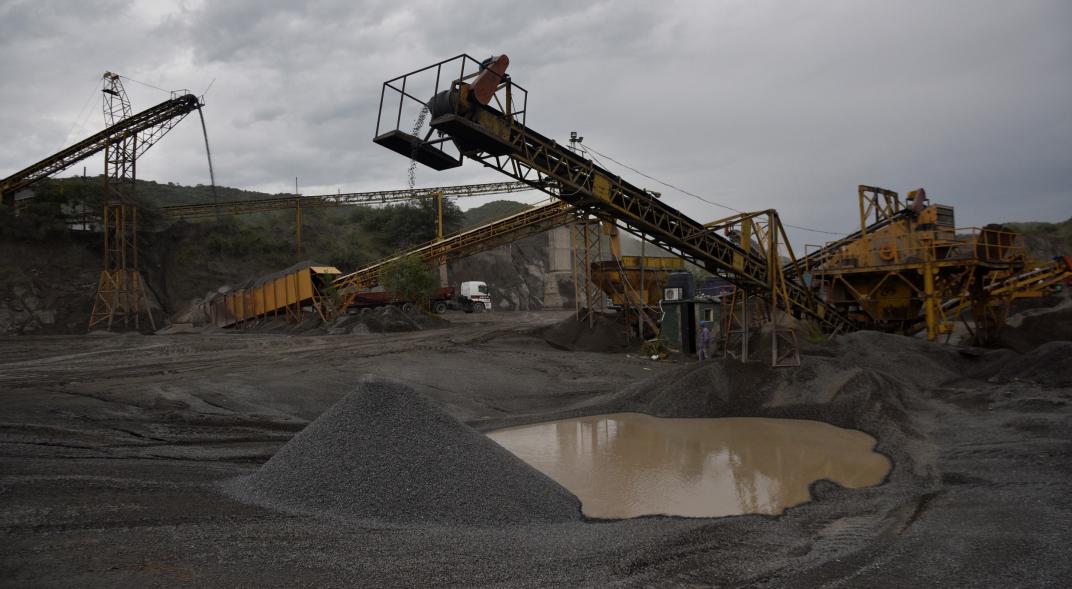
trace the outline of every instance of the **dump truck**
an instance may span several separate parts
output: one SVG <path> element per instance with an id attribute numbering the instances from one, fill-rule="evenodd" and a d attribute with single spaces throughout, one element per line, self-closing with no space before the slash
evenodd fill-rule
<path id="1" fill-rule="evenodd" d="M 467 313 L 491 311 L 491 300 L 487 284 L 481 281 L 464 281 L 457 288 L 449 286 L 437 288 L 432 294 L 430 300 L 431 311 L 441 314 L 449 310 L 459 310 Z M 383 289 L 371 290 L 355 294 L 350 308 L 374 307 L 394 305 L 408 311 L 415 307 L 415 303 Z"/>

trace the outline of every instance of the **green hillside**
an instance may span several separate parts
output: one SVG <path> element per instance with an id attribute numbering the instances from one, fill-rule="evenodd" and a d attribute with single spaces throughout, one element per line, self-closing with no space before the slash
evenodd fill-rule
<path id="1" fill-rule="evenodd" d="M 348 270 L 434 238 L 436 212 L 432 201 L 373 207 L 354 207 L 307 209 L 303 211 L 302 250 L 299 256 L 296 245 L 295 213 L 288 210 L 188 221 L 164 218 L 158 209 L 164 206 L 213 202 L 210 186 L 189 186 L 140 180 L 135 185 L 135 198 L 139 207 L 139 230 L 150 244 L 152 235 L 182 234 L 180 259 L 189 260 L 229 257 L 241 268 L 243 259 L 269 260 L 284 267 L 303 259 L 312 259 Z M 7 209 L 0 211 L 0 238 L 18 241 L 61 240 L 86 227 L 84 221 L 93 226 L 99 225 L 104 178 L 98 177 L 51 179 L 35 185 L 33 198 L 25 201 L 16 217 Z M 280 196 L 225 187 L 216 187 L 219 201 L 255 199 Z M 444 211 L 445 230 L 449 233 L 461 229 L 465 223 L 464 215 L 453 202 L 447 200 Z"/>
<path id="2" fill-rule="evenodd" d="M 498 219 L 521 212 L 529 207 L 529 205 L 515 201 L 505 200 L 496 200 L 477 207 L 464 211 L 463 223 L 465 227 L 473 227 L 485 224 Z"/>
<path id="3" fill-rule="evenodd" d="M 1028 250 L 1035 258 L 1047 259 L 1057 255 L 1065 255 L 1072 256 L 1072 218 L 1059 223 L 1032 222 L 1012 223 L 1004 224 L 1011 229 L 1024 235 Z"/>

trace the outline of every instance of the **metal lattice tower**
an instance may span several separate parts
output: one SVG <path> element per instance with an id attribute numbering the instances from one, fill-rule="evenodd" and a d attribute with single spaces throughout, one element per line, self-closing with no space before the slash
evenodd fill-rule
<path id="1" fill-rule="evenodd" d="M 137 245 L 138 213 L 134 198 L 138 133 L 129 133 L 108 144 L 105 149 L 105 165 L 102 226 L 103 240 L 103 265 L 89 325 L 90 329 L 102 325 L 109 330 L 121 319 L 123 328 L 140 329 L 140 316 L 143 311 L 148 317 L 151 326 L 155 329 L 155 324 L 145 296 L 144 281 L 138 269 L 138 249 Z M 118 74 L 107 72 L 103 75 L 104 115 L 106 125 L 111 126 L 129 117 L 132 111 L 129 99 Z"/>
<path id="2" fill-rule="evenodd" d="M 591 270 L 592 262 L 602 260 L 602 234 L 599 220 L 583 217 L 571 226 L 572 273 L 575 292 L 575 310 L 578 321 L 587 321 L 590 327 L 594 324 L 595 314 L 604 312 L 605 295 L 592 281 Z"/>

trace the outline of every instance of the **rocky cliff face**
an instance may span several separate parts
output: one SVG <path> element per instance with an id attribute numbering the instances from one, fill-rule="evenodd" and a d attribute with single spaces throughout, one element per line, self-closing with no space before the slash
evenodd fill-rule
<path id="1" fill-rule="evenodd" d="M 0 246 L 0 335 L 85 333 L 91 309 L 100 269 L 99 256 L 85 244 L 75 242 L 58 244 L 3 242 Z"/>
<path id="2" fill-rule="evenodd" d="M 452 262 L 448 266 L 448 277 L 450 284 L 455 286 L 464 281 L 477 280 L 488 283 L 495 310 L 539 310 L 547 308 L 573 307 L 572 281 L 568 273 L 552 271 L 548 250 L 550 233 L 544 233 Z"/>

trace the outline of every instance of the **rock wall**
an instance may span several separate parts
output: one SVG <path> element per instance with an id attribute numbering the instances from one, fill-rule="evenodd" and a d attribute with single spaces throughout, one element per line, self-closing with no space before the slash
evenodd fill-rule
<path id="1" fill-rule="evenodd" d="M 457 285 L 465 281 L 476 280 L 488 283 L 495 310 L 531 310 L 573 308 L 572 279 L 568 265 L 568 248 L 563 262 L 560 244 L 564 243 L 568 246 L 568 232 L 564 241 L 561 235 L 565 230 L 561 229 L 540 234 L 462 259 L 456 260 L 448 264 L 448 280 L 451 285 Z"/>
<path id="2" fill-rule="evenodd" d="M 85 333 L 100 270 L 99 255 L 86 244 L 71 242 L 57 244 L 43 243 L 1 242 L 0 247 L 0 335 Z"/>

